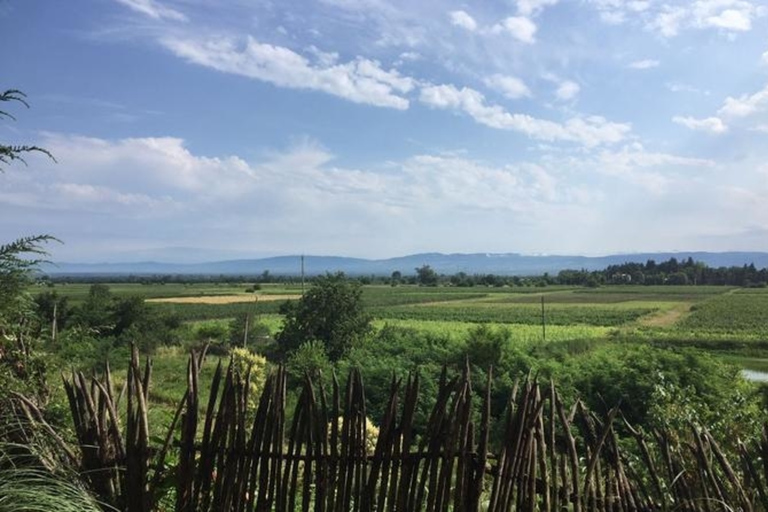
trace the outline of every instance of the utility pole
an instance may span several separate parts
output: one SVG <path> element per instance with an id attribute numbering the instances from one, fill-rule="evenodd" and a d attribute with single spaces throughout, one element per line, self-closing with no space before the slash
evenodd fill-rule
<path id="1" fill-rule="evenodd" d="M 544 297 L 542 294 L 541 299 L 541 312 L 542 332 L 543 340 L 545 343 L 546 339 L 546 331 L 545 314 Z"/>
<path id="2" fill-rule="evenodd" d="M 305 277 L 304 260 L 304 256 L 302 253 L 301 258 L 301 287 L 302 295 L 304 294 L 305 282 Z"/>
<path id="3" fill-rule="evenodd" d="M 57 340 L 57 335 L 58 331 L 57 326 L 57 319 L 58 313 L 57 315 L 58 303 L 54 298 L 53 316 L 51 328 L 51 338 L 53 343 L 55 344 Z"/>

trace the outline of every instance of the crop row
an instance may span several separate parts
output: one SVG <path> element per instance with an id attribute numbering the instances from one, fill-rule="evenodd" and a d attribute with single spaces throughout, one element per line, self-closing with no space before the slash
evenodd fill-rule
<path id="1" fill-rule="evenodd" d="M 617 304 L 633 302 L 660 302 L 664 303 L 675 302 L 693 302 L 707 299 L 706 295 L 689 294 L 631 293 L 619 293 L 589 294 L 574 292 L 559 292 L 555 293 L 546 293 L 539 295 L 511 295 L 499 297 L 493 297 L 487 302 L 496 303 L 529 304 L 540 303 L 543 296 L 545 304 L 572 304 L 579 305 L 602 304 Z"/>
<path id="2" fill-rule="evenodd" d="M 486 297 L 488 293 L 465 291 L 467 290 L 455 291 L 448 291 L 444 288 L 434 288 L 433 291 L 424 291 L 430 288 L 410 288 L 412 289 L 394 288 L 364 287 L 362 297 L 364 305 L 368 307 L 378 307 L 413 304 L 454 301 L 481 298 Z"/>
<path id="3" fill-rule="evenodd" d="M 265 301 L 256 303 L 252 302 L 242 303 L 218 304 L 190 304 L 168 303 L 149 303 L 149 307 L 162 312 L 172 314 L 176 316 L 183 321 L 193 321 L 210 319 L 233 318 L 244 313 L 249 313 L 258 315 L 263 314 L 273 314 L 278 313 L 282 302 L 278 301 Z"/>
<path id="4" fill-rule="evenodd" d="M 680 329 L 709 330 L 732 332 L 768 333 L 768 293 L 734 293 L 714 298 L 694 306 L 691 310 L 691 314 L 679 324 Z"/>
<path id="5" fill-rule="evenodd" d="M 477 323 L 439 320 L 435 321 L 407 319 L 400 320 L 396 319 L 383 319 L 374 321 L 374 326 L 378 328 L 388 325 L 412 329 L 444 338 L 463 339 L 468 335 L 471 330 L 477 327 Z M 604 338 L 614 330 L 608 327 L 581 325 L 564 326 L 560 325 L 551 325 L 546 328 L 546 341 L 560 341 L 580 339 Z M 541 325 L 521 324 L 488 324 L 494 328 L 504 328 L 510 330 L 512 341 L 524 343 L 542 341 L 543 335 Z"/>
<path id="6" fill-rule="evenodd" d="M 387 319 L 404 319 L 433 321 L 438 320 L 479 323 L 494 323 L 539 325 L 542 321 L 541 309 L 535 305 L 525 304 L 502 307 L 488 307 L 503 305 L 482 303 L 456 305 L 451 303 L 431 306 L 397 306 L 385 308 L 374 308 L 373 313 L 376 318 Z M 614 327 L 633 321 L 640 317 L 654 312 L 658 308 L 644 307 L 633 308 L 569 307 L 550 306 L 545 308 L 544 320 L 546 324 L 567 326 L 579 324 L 597 326 Z"/>

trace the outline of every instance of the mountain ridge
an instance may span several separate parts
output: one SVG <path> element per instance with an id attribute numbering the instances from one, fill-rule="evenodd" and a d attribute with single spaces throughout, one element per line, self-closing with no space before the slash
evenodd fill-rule
<path id="1" fill-rule="evenodd" d="M 682 260 L 692 258 L 711 267 L 754 265 L 759 268 L 768 267 L 768 252 L 742 251 L 714 252 L 698 251 L 681 251 L 677 252 L 655 252 L 607 255 L 602 256 L 556 255 L 525 255 L 517 253 L 422 253 L 383 259 L 369 259 L 338 256 L 304 255 L 304 267 L 306 275 L 315 275 L 340 271 L 350 275 L 388 275 L 397 270 L 406 275 L 415 273 L 415 268 L 427 264 L 440 274 L 454 274 L 460 272 L 471 274 L 522 275 L 553 274 L 565 269 L 601 270 L 610 265 L 632 262 L 645 263 L 649 258 L 659 262 L 668 260 L 673 257 Z M 51 275 L 155 275 L 161 274 L 188 275 L 259 275 L 266 271 L 273 275 L 301 275 L 301 255 L 287 255 L 262 258 L 224 260 L 201 263 L 182 263 L 147 261 L 128 263 L 71 263 L 65 262 L 44 264 L 40 270 Z"/>

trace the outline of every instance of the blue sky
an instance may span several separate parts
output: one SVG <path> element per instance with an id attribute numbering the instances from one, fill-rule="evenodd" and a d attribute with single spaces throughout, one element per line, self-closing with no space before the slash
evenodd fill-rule
<path id="1" fill-rule="evenodd" d="M 81 262 L 155 260 L 189 261 L 302 253 L 380 258 L 419 252 L 506 252 L 589 255 L 662 250 L 768 250 L 768 6 L 761 0 L 507 0 L 487 2 L 348 0 L 288 1 L 252 0 L 0 0 L 0 60 L 3 64 L 3 87 L 26 91 L 32 109 L 7 106 L 18 120 L 0 122 L 2 142 L 48 147 L 59 163 L 31 155 L 27 165 L 8 165 L 0 177 L 0 241 L 35 233 L 51 233 L 66 243 L 50 247 L 55 260 Z"/>

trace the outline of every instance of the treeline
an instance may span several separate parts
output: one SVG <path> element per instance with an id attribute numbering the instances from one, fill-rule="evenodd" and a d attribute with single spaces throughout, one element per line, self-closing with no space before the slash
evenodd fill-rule
<path id="1" fill-rule="evenodd" d="M 422 286 L 487 287 L 542 287 L 550 285 L 589 286 L 630 284 L 637 285 L 712 285 L 754 287 L 764 287 L 768 285 L 768 268 L 757 269 L 754 264 L 714 268 L 690 258 L 679 261 L 673 257 L 666 261 L 660 262 L 650 259 L 644 263 L 628 262 L 618 265 L 611 265 L 602 270 L 566 269 L 555 275 L 545 274 L 533 276 L 486 274 L 469 274 L 463 271 L 452 274 L 440 274 L 428 265 L 415 268 L 413 273 L 394 272 L 390 275 L 362 275 L 349 278 L 365 285 L 418 285 Z M 228 283 L 232 284 L 253 283 L 254 287 L 247 291 L 258 290 L 261 284 L 299 285 L 303 282 L 310 284 L 323 276 L 311 276 L 279 275 L 266 271 L 255 275 L 224 275 L 91 275 L 41 276 L 37 281 L 41 283 L 131 283 L 151 285 L 170 284 Z"/>
<path id="2" fill-rule="evenodd" d="M 565 270 L 560 272 L 557 277 L 559 284 L 593 286 L 604 284 L 670 285 L 723 285 L 749 287 L 765 287 L 768 282 L 768 268 L 757 269 L 754 264 L 739 266 L 712 268 L 701 262 L 697 262 L 690 258 L 680 261 L 673 257 L 666 261 L 658 263 L 651 259 L 644 263 L 626 263 L 619 265 L 612 265 L 601 271 L 590 272 L 585 270 Z"/>

